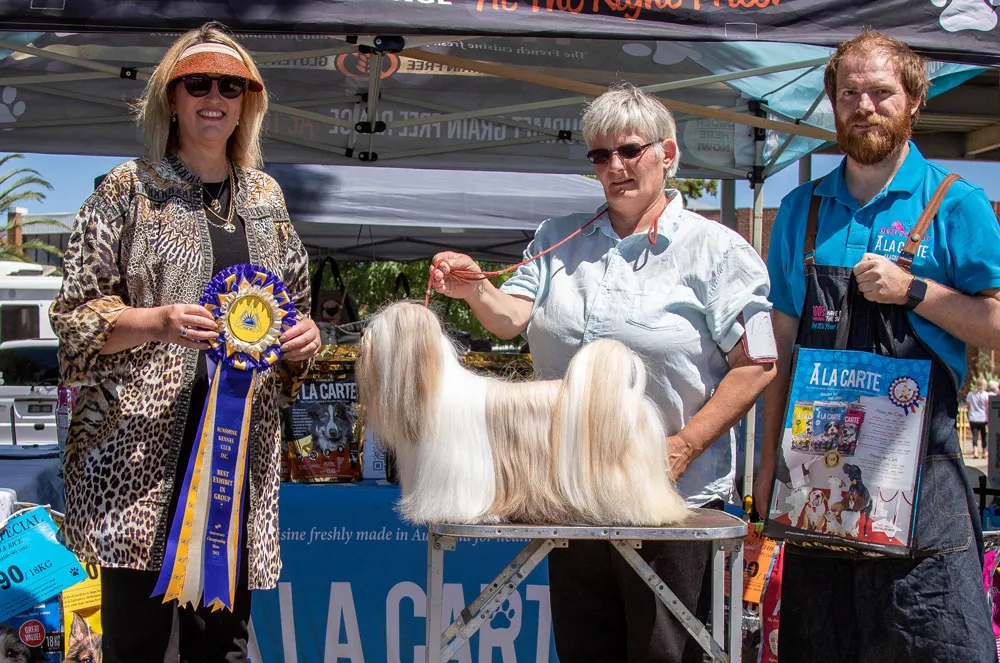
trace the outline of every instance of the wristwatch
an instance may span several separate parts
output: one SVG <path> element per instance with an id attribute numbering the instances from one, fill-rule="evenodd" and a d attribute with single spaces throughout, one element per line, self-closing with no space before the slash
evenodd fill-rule
<path id="1" fill-rule="evenodd" d="M 912 310 L 923 301 L 926 295 L 927 287 L 927 282 L 923 279 L 914 276 L 911 281 L 908 291 L 908 299 L 904 307 L 908 310 Z"/>

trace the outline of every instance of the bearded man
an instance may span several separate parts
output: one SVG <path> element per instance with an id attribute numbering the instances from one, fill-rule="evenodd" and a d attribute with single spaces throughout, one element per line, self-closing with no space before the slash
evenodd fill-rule
<path id="1" fill-rule="evenodd" d="M 833 349 L 841 321 L 847 326 L 847 348 L 932 362 L 927 411 L 928 423 L 920 465 L 912 557 L 898 558 L 787 545 L 783 574 L 779 660 L 783 663 L 886 663 L 898 661 L 992 663 L 997 656 L 982 576 L 982 533 L 955 428 L 957 393 L 966 373 L 966 344 L 1000 350 L 1000 227 L 983 190 L 961 179 L 952 183 L 926 229 L 914 226 L 949 172 L 925 160 L 909 138 L 929 85 L 924 61 L 899 41 L 870 30 L 836 48 L 825 71 L 825 86 L 835 114 L 838 143 L 846 157 L 838 168 L 821 179 L 798 187 L 783 200 L 772 230 L 768 261 L 774 329 L 780 357 L 777 374 L 765 393 L 764 449 L 755 496 L 762 514 L 768 505 L 773 478 L 788 471 L 775 463 L 787 404 L 793 346 Z"/>

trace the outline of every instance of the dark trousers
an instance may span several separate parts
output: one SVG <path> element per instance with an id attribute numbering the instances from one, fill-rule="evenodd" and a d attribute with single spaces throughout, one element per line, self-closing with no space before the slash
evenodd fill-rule
<path id="1" fill-rule="evenodd" d="M 247 661 L 251 594 L 248 588 L 246 564 L 243 564 L 235 595 L 234 611 L 220 610 L 213 612 L 203 607 L 196 610 L 177 607 L 176 600 L 164 605 L 161 596 L 151 598 L 159 573 L 110 568 L 102 569 L 102 591 L 103 663 L 243 663 Z"/>
<path id="2" fill-rule="evenodd" d="M 701 663 L 703 650 L 616 550 L 607 541 L 570 541 L 569 548 L 553 550 L 549 555 L 550 600 L 555 644 L 560 663 L 597 662 L 614 662 Z M 639 552 L 682 603 L 703 623 L 708 619 L 711 601 L 711 545 L 706 542 L 689 541 L 667 542 L 644 541 Z"/>
<path id="3" fill-rule="evenodd" d="M 986 449 L 987 439 L 987 422 L 969 422 L 973 447 Z"/>

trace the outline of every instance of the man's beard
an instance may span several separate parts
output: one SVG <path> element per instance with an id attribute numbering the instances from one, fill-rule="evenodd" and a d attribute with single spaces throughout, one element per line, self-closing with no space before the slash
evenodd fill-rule
<path id="1" fill-rule="evenodd" d="M 886 117 L 874 113 L 865 118 L 856 116 L 850 120 L 851 124 L 845 124 L 838 115 L 835 120 L 838 143 L 842 151 L 861 165 L 874 165 L 885 160 L 912 137 L 912 115 L 904 112 Z M 861 134 L 857 134 L 852 131 L 853 123 L 862 121 L 877 127 Z"/>

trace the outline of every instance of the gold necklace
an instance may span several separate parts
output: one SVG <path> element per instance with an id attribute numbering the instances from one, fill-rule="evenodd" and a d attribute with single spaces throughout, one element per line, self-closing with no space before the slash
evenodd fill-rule
<path id="1" fill-rule="evenodd" d="M 213 223 L 210 214 L 206 214 L 206 219 L 208 223 L 214 227 L 219 228 L 229 233 L 235 232 L 236 228 L 232 221 L 234 210 L 233 199 L 235 194 L 233 183 L 233 176 L 232 167 L 230 166 L 228 178 L 226 182 L 220 187 L 218 196 L 213 197 L 203 184 L 203 192 L 208 194 L 212 199 L 208 206 L 208 211 L 215 215 L 219 219 L 223 221 L 223 224 Z M 220 198 L 227 182 L 229 183 L 229 191 L 228 212 L 225 219 L 222 219 Z"/>

